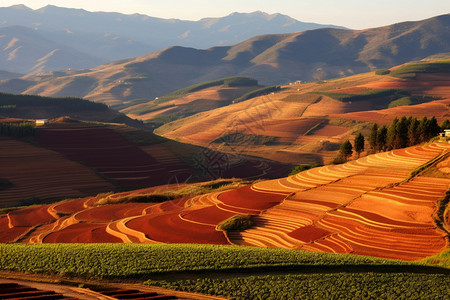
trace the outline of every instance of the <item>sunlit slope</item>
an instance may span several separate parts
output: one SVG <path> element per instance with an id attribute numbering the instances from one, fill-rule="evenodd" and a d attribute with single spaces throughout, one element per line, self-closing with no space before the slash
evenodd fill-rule
<path id="1" fill-rule="evenodd" d="M 104 103 L 119 108 L 136 105 L 143 99 L 148 101 L 187 86 L 228 76 L 249 76 L 258 80 L 265 85 L 279 84 L 297 80 L 309 81 L 333 78 L 366 72 L 380 68 L 385 68 L 449 51 L 449 29 L 450 16 L 448 14 L 415 22 L 406 22 L 382 27 L 363 30 L 351 30 L 327 28 L 282 34 L 259 35 L 231 46 L 220 46 L 207 49 L 198 49 L 176 46 L 134 58 L 121 60 L 86 70 L 68 70 L 23 77 L 17 80 L 0 81 L 0 89 L 5 91 L 52 96 L 77 96 Z"/>
<path id="2" fill-rule="evenodd" d="M 410 177 L 412 171 L 437 157 L 442 158 L 438 169 L 446 173 L 450 143 L 435 143 L 371 155 L 344 164 L 320 167 L 281 179 L 257 182 L 252 185 L 230 190 L 180 198 L 160 203 L 121 203 L 99 206 L 95 203 L 149 195 L 156 190 L 146 189 L 111 195 L 103 195 L 14 211 L 0 216 L 2 242 L 17 241 L 28 243 L 57 242 L 120 242 L 229 244 L 289 248 L 323 252 L 349 253 L 408 260 L 414 260 L 433 255 L 447 249 L 448 243 L 447 234 L 436 226 L 434 218 L 438 200 L 443 198 L 450 185 L 448 175 L 441 178 L 422 176 Z M 218 228 L 218 224 L 232 216 L 252 214 L 256 226 L 241 232 L 224 232 Z"/>
<path id="3" fill-rule="evenodd" d="M 220 108 L 201 113 L 163 125 L 155 131 L 159 135 L 193 144 L 215 148 L 219 146 L 222 151 L 240 151 L 249 154 L 286 162 L 307 163 L 316 162 L 321 163 L 330 161 L 341 143 L 347 139 L 352 140 L 357 132 L 361 132 L 367 136 L 372 122 L 388 125 L 396 116 L 435 117 L 440 122 L 448 117 L 449 111 L 448 105 L 450 97 L 450 62 L 446 60 L 434 60 L 407 64 L 392 69 L 392 74 L 380 75 L 374 72 L 356 75 L 332 80 L 309 83 L 295 83 L 283 86 L 281 91 L 261 96 Z M 409 73 L 404 74 L 397 70 L 416 68 L 413 74 Z M 423 65 L 428 65 L 430 69 L 424 69 Z"/>

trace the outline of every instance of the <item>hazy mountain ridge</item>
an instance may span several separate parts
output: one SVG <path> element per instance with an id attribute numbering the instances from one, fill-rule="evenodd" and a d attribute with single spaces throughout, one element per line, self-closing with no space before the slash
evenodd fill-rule
<path id="1" fill-rule="evenodd" d="M 364 30 L 319 29 L 288 34 L 258 36 L 232 46 L 213 47 L 205 50 L 176 46 L 135 58 L 117 61 L 88 70 L 56 72 L 34 76 L 26 76 L 13 82 L 9 80 L 0 81 L 0 90 L 18 93 L 37 94 L 48 96 L 76 96 L 123 107 L 123 102 L 141 99 L 151 100 L 156 97 L 189 85 L 230 76 L 248 76 L 256 79 L 262 84 L 278 84 L 298 80 L 309 81 L 340 77 L 398 65 L 411 61 L 450 51 L 450 14 L 421 21 L 401 23 L 383 27 Z M 81 87 L 80 82 L 90 83 Z"/>
<path id="2" fill-rule="evenodd" d="M 53 70 L 76 68 L 90 68 L 102 63 L 106 62 L 106 60 L 84 53 L 59 43 L 47 39 L 41 35 L 35 30 L 21 26 L 0 27 L 0 43 L 5 46 L 0 49 L 0 69 L 11 72 L 20 73 L 34 73 L 47 72 Z"/>
<path id="3" fill-rule="evenodd" d="M 337 26 L 301 22 L 282 14 L 269 14 L 261 12 L 245 13 L 233 13 L 227 16 L 219 18 L 205 18 L 198 21 L 189 21 L 174 19 L 163 19 L 140 14 L 125 15 L 120 13 L 100 12 L 91 12 L 81 9 L 62 8 L 50 5 L 37 10 L 33 10 L 23 5 L 0 8 L 0 16 L 2 20 L 2 26 L 20 25 L 34 29 L 47 39 L 62 43 L 79 51 L 103 58 L 110 61 L 129 57 L 134 57 L 175 45 L 199 48 L 206 48 L 219 45 L 231 45 L 256 35 L 271 33 L 285 33 L 327 27 L 344 28 Z"/>

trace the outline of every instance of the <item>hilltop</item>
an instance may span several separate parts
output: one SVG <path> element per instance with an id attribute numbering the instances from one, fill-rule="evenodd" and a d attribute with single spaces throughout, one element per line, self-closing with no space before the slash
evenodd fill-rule
<path id="1" fill-rule="evenodd" d="M 231 46 L 220 46 L 202 50 L 179 46 L 171 47 L 135 58 L 126 59 L 103 65 L 88 70 L 52 72 L 31 76 L 25 76 L 19 79 L 0 81 L 0 90 L 17 93 L 36 94 L 51 96 L 76 96 L 122 108 L 124 102 L 145 100 L 149 101 L 184 87 L 229 76 L 246 76 L 254 78 L 262 85 L 286 83 L 298 80 L 307 81 L 334 78 L 365 72 L 381 68 L 388 68 L 414 60 L 418 60 L 433 55 L 450 51 L 450 15 L 443 15 L 422 21 L 401 23 L 383 27 L 364 30 L 351 30 L 327 28 L 290 33 L 257 36 Z"/>

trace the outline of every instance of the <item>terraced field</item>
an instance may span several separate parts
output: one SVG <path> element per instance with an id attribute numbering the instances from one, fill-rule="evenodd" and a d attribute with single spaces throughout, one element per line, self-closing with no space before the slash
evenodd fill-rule
<path id="1" fill-rule="evenodd" d="M 23 142 L 14 140 L 0 140 L 0 178 L 6 179 L 12 183 L 12 187 L 0 191 L 0 206 L 16 205 L 20 201 L 35 198 L 40 198 L 42 199 L 49 198 L 74 197 L 98 193 L 99 192 L 113 189 L 113 185 L 98 176 L 90 169 L 78 163 L 69 160 L 58 153 Z"/>
<path id="2" fill-rule="evenodd" d="M 63 154 L 70 159 L 77 161 L 81 161 L 104 176 L 113 180 L 120 186 L 129 187 L 142 187 L 160 185 L 168 183 L 170 177 L 168 169 L 153 157 L 142 150 L 111 129 L 100 127 L 92 128 L 48 128 L 40 130 L 37 140 L 42 145 Z"/>
<path id="3" fill-rule="evenodd" d="M 299 249 L 320 252 L 349 253 L 407 260 L 415 260 L 439 253 L 448 247 L 447 234 L 436 227 L 433 218 L 438 200 L 443 198 L 450 185 L 450 179 L 419 176 L 409 178 L 412 171 L 441 154 L 450 150 L 450 143 L 435 143 L 371 155 L 340 165 L 331 165 L 312 169 L 285 178 L 258 182 L 252 185 L 226 191 L 181 198 L 161 203 L 122 203 L 103 206 L 94 205 L 104 197 L 119 198 L 125 196 L 145 194 L 145 189 L 116 195 L 102 195 L 10 212 L 0 216 L 0 226 L 2 241 L 18 241 L 28 243 L 65 242 L 114 242 L 228 244 Z M 218 224 L 235 215 L 252 215 L 256 226 L 241 232 L 224 232 L 218 228 Z"/>

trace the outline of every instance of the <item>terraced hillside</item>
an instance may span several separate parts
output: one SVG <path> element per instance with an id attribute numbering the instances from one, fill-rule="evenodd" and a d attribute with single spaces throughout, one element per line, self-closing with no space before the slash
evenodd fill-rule
<path id="1" fill-rule="evenodd" d="M 24 200 L 57 198 L 68 197 L 77 197 L 111 190 L 115 188 L 111 183 L 97 176 L 94 171 L 74 161 L 69 160 L 59 153 L 21 141 L 15 140 L 4 140 L 0 139 L 0 177 L 11 183 L 11 185 L 5 189 L 0 189 L 0 207 L 12 205 L 16 205 Z"/>
<path id="2" fill-rule="evenodd" d="M 435 116 L 441 122 L 450 116 L 450 64 L 449 60 L 432 60 L 411 63 L 384 71 L 389 73 L 381 76 L 379 72 L 368 73 L 330 80 L 305 83 L 294 82 L 289 85 L 282 86 L 280 91 L 201 113 L 163 125 L 154 131 L 159 135 L 187 143 L 213 148 L 220 146 L 220 150 L 232 153 L 237 151 L 247 154 L 284 162 L 294 162 L 299 164 L 318 163 L 330 163 L 341 143 L 348 139 L 353 140 L 356 134 L 360 132 L 367 136 L 374 120 L 380 124 L 389 124 L 395 117 L 410 116 L 419 118 Z"/>
<path id="3" fill-rule="evenodd" d="M 113 124 L 79 122 L 69 118 L 61 118 L 37 129 L 35 135 L 19 139 L 2 136 L 0 142 L 0 207 L 13 206 L 40 203 L 46 201 L 71 197 L 83 197 L 125 188 L 141 188 L 162 185 L 211 180 L 221 177 L 226 178 L 238 177 L 247 178 L 275 178 L 286 175 L 293 166 L 244 156 L 226 154 L 169 140 L 156 136 L 152 133 L 123 125 Z M 8 122 L 21 121 L 13 119 L 2 119 Z"/>
<path id="4" fill-rule="evenodd" d="M 148 195 L 152 192 L 146 189 L 111 195 L 102 195 L 13 211 L 0 216 L 1 242 L 16 241 L 27 243 L 81 242 L 85 243 L 108 242 L 226 244 L 247 245 L 262 247 L 277 247 L 321 252 L 350 253 L 406 260 L 415 260 L 439 253 L 448 247 L 448 235 L 433 223 L 438 200 L 442 199 L 450 186 L 450 179 L 422 176 L 411 176 L 411 172 L 434 159 L 442 172 L 446 172 L 450 143 L 435 143 L 427 145 L 419 146 L 371 155 L 340 165 L 332 165 L 312 169 L 284 178 L 259 182 L 232 190 L 180 198 L 160 203 L 120 203 L 120 199 Z M 218 224 L 236 215 L 251 215 L 255 224 L 252 228 L 239 232 L 226 232 L 219 229 Z M 98 206 L 97 203 L 115 198 L 117 204 Z"/>

